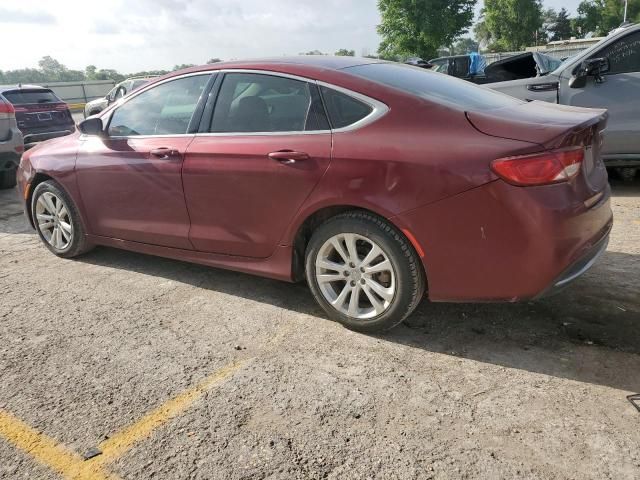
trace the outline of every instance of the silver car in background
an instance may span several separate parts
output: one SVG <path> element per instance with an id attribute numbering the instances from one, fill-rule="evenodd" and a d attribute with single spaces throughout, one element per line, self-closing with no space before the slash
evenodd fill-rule
<path id="1" fill-rule="evenodd" d="M 84 117 L 95 115 L 103 110 L 112 103 L 127 95 L 138 88 L 146 84 L 157 76 L 150 76 L 148 77 L 131 77 L 115 85 L 103 98 L 99 98 L 86 103 L 84 110 Z"/>
<path id="2" fill-rule="evenodd" d="M 640 25 L 630 25 L 613 31 L 610 35 L 591 47 L 566 60 L 555 70 L 543 76 L 496 83 L 489 83 L 485 86 L 527 101 L 539 100 L 573 106 L 604 108 L 608 109 L 609 117 L 602 147 L 602 154 L 606 167 L 615 167 L 624 180 L 632 180 L 640 166 Z"/>

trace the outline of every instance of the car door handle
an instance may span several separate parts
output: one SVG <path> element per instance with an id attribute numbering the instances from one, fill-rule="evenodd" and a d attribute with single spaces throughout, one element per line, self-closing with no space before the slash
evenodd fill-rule
<path id="1" fill-rule="evenodd" d="M 306 160 L 311 157 L 305 152 L 301 152 L 288 150 L 282 150 L 280 151 L 272 152 L 268 154 L 268 157 L 272 159 L 280 162 L 286 164 L 292 164 L 300 160 Z"/>
<path id="2" fill-rule="evenodd" d="M 559 82 L 547 82 L 549 83 L 529 84 L 527 85 L 527 89 L 530 91 L 538 92 L 549 91 L 553 91 L 557 90 L 559 86 Z"/>
<path id="3" fill-rule="evenodd" d="M 164 147 L 160 148 L 152 149 L 150 152 L 151 155 L 157 158 L 163 159 L 178 158 L 180 157 L 180 152 L 175 149 Z"/>

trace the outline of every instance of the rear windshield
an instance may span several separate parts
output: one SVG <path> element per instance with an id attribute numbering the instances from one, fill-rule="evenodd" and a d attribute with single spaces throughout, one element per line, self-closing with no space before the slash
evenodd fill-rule
<path id="1" fill-rule="evenodd" d="M 43 90 L 40 89 L 36 90 L 25 90 L 7 91 L 2 94 L 8 101 L 14 105 L 34 104 L 53 103 L 57 103 L 62 101 L 50 90 Z"/>
<path id="2" fill-rule="evenodd" d="M 343 70 L 370 80 L 388 85 L 413 94 L 428 100 L 445 102 L 465 110 L 487 110 L 511 106 L 523 103 L 522 101 L 498 92 L 447 75 L 435 73 L 424 69 L 403 64 L 385 63 L 376 63 L 349 67 Z"/>

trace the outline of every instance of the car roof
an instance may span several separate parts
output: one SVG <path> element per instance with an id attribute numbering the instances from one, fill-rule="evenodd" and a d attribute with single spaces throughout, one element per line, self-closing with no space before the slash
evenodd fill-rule
<path id="1" fill-rule="evenodd" d="M 181 74 L 193 72 L 208 71 L 213 71 L 225 69 L 241 69 L 278 70 L 278 66 L 287 70 L 298 69 L 301 71 L 313 71 L 340 70 L 354 66 L 375 63 L 387 63 L 383 60 L 357 57 L 340 56 L 318 55 L 298 55 L 300 56 L 260 58 L 243 60 L 234 60 L 192 67 L 168 74 L 167 76 L 173 76 L 178 72 Z"/>

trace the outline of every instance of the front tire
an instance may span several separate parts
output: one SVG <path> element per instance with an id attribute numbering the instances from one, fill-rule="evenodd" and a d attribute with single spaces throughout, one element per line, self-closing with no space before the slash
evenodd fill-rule
<path id="1" fill-rule="evenodd" d="M 33 193 L 31 208 L 33 221 L 39 236 L 47 248 L 56 255 L 65 258 L 70 258 L 83 254 L 92 247 L 87 241 L 78 210 L 73 201 L 56 182 L 49 180 L 37 185 Z"/>
<path id="2" fill-rule="evenodd" d="M 425 289 L 425 279 L 420 261 L 413 247 L 402 234 L 385 220 L 368 212 L 352 211 L 333 217 L 316 229 L 307 247 L 305 267 L 307 280 L 314 296 L 329 317 L 356 331 L 371 332 L 388 330 L 399 324 L 412 313 L 422 299 Z"/>

